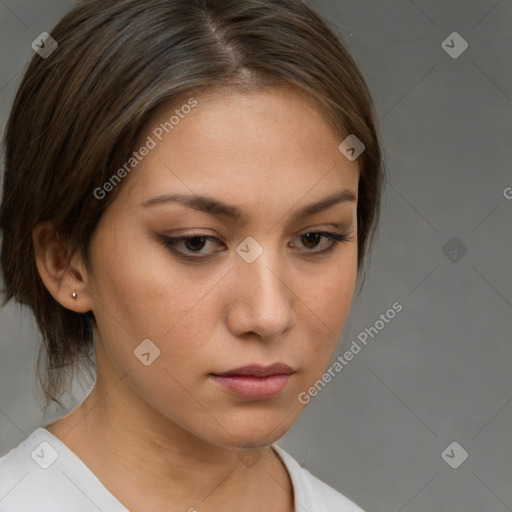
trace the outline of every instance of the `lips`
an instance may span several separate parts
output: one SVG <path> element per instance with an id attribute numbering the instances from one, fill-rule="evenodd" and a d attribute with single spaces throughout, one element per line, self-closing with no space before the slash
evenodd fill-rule
<path id="1" fill-rule="evenodd" d="M 269 366 L 249 365 L 218 374 L 210 374 L 210 378 L 224 389 L 237 397 L 247 401 L 267 400 L 277 396 L 286 388 L 288 381 L 295 372 L 287 365 L 283 363 L 276 363 Z"/>
<path id="2" fill-rule="evenodd" d="M 275 363 L 266 367 L 258 365 L 249 365 L 231 370 L 223 373 L 215 373 L 211 375 L 219 376 L 243 376 L 266 377 L 274 375 L 289 375 L 294 373 L 291 367 L 283 363 Z"/>

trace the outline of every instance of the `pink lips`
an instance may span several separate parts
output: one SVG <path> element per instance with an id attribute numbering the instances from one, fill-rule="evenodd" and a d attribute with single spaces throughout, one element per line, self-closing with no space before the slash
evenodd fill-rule
<path id="1" fill-rule="evenodd" d="M 250 365 L 239 368 L 220 374 L 210 374 L 210 377 L 216 382 L 229 391 L 246 400 L 265 400 L 276 396 L 283 391 L 290 377 L 294 372 L 289 366 L 283 363 L 276 363 L 266 367 L 255 365 Z"/>

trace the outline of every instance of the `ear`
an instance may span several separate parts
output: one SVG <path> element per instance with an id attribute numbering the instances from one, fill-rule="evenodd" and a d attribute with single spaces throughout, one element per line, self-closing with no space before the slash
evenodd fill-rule
<path id="1" fill-rule="evenodd" d="M 53 225 L 49 220 L 36 225 L 33 230 L 33 240 L 36 264 L 42 280 L 51 295 L 64 307 L 78 313 L 85 313 L 92 310 L 94 302 L 88 290 L 87 281 L 87 271 L 79 254 L 74 254 L 68 265 L 67 262 L 69 249 L 55 233 Z M 74 300 L 72 295 L 75 291 L 78 297 Z"/>

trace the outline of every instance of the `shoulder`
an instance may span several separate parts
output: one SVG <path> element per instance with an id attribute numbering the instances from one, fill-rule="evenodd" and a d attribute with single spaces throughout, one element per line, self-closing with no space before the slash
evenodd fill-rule
<path id="1" fill-rule="evenodd" d="M 44 484 L 50 482 L 43 482 L 39 471 L 45 471 L 54 461 L 56 452 L 47 442 L 41 429 L 36 429 L 31 435 L 0 458 L 0 497 L 0 510 L 8 512 L 16 510 L 22 511 L 37 510 L 42 503 L 38 503 L 36 497 Z"/>
<path id="2" fill-rule="evenodd" d="M 126 512 L 125 508 L 108 494 L 84 464 L 58 439 L 42 428 L 38 428 L 22 442 L 0 458 L 0 512 L 68 512 L 72 510 L 76 512 L 97 512 L 98 508 L 115 512 Z"/>
<path id="3" fill-rule="evenodd" d="M 291 455 L 275 444 L 271 445 L 276 451 L 288 469 L 294 489 L 295 496 L 296 510 L 304 510 L 308 512 L 324 512 L 327 510 L 330 512 L 364 512 L 361 508 L 345 496 L 327 484 L 316 477 L 306 469 L 299 464 Z"/>

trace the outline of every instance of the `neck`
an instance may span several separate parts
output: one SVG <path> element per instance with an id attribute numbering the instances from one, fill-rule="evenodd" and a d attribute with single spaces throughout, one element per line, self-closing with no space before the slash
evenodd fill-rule
<path id="1" fill-rule="evenodd" d="M 256 463 L 244 464 L 240 449 L 214 445 L 200 438 L 164 417 L 132 391 L 124 380 L 109 381 L 98 376 L 96 385 L 81 405 L 59 421 L 45 428 L 73 451 L 120 502 L 132 512 L 162 509 L 173 511 L 213 510 L 218 511 L 239 509 L 249 512 L 255 510 L 290 512 L 294 510 L 292 485 L 284 465 L 269 445 L 250 452 L 258 458 Z"/>

